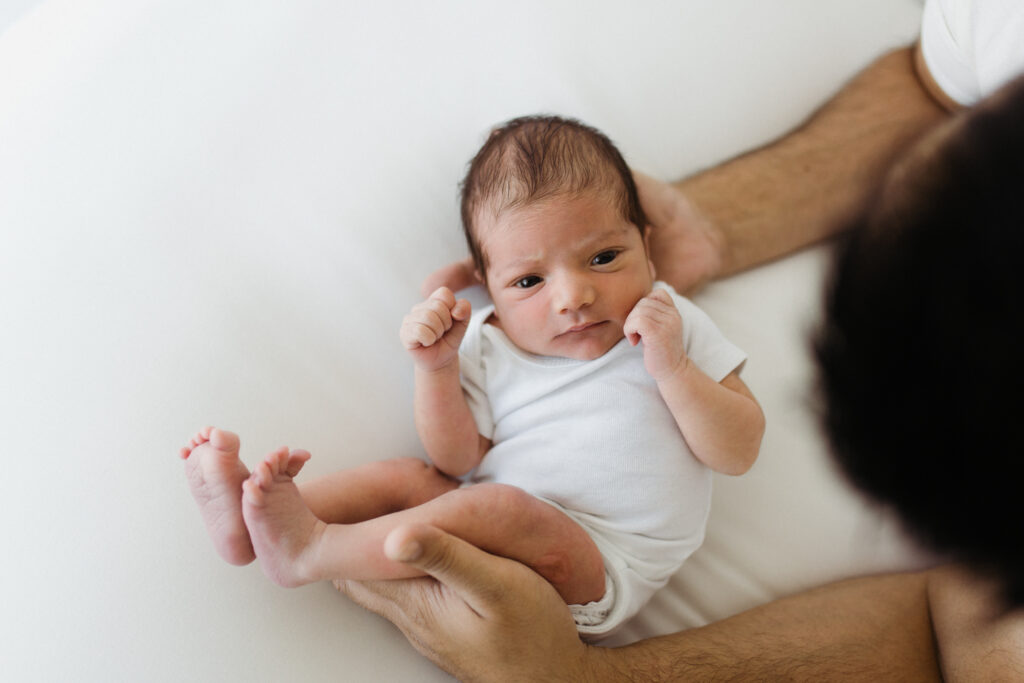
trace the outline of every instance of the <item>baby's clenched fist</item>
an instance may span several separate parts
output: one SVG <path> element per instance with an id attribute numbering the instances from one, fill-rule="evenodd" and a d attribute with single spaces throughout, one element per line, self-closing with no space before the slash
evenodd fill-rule
<path id="1" fill-rule="evenodd" d="M 413 356 L 417 364 L 427 368 L 436 368 L 446 364 L 457 356 L 458 349 L 465 332 L 472 307 L 467 299 L 456 300 L 453 292 L 448 287 L 440 287 L 431 294 L 429 298 L 413 307 L 403 320 L 400 331 L 400 338 L 404 346 Z"/>
<path id="2" fill-rule="evenodd" d="M 665 379 L 685 365 L 686 357 L 682 335 L 682 321 L 679 312 L 667 291 L 663 289 L 656 289 L 637 303 L 626 319 L 624 326 L 624 333 L 630 344 L 635 345 L 642 341 L 645 367 L 650 375 L 657 381 Z"/>

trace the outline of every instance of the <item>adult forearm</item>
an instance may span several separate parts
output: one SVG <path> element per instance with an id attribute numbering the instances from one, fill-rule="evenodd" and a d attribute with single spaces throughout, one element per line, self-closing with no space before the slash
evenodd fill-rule
<path id="1" fill-rule="evenodd" d="M 979 681 L 1024 680 L 1024 609 L 1006 610 L 999 584 L 994 580 L 960 567 L 944 567 L 930 572 L 928 591 L 932 617 L 943 675 L 946 681 Z"/>
<path id="2" fill-rule="evenodd" d="M 845 680 L 940 680 L 928 610 L 925 576 L 918 574 L 898 574 L 850 580 L 770 603 L 708 626 L 648 640 L 618 649 L 588 648 L 586 673 L 594 680 L 664 681 L 695 680 L 781 680 L 800 681 Z"/>
<path id="3" fill-rule="evenodd" d="M 829 237 L 839 229 L 841 220 L 863 201 L 893 160 L 919 136 L 948 115 L 931 99 L 916 75 L 911 47 L 885 54 L 857 76 L 797 130 L 774 143 L 675 183 L 719 233 L 722 246 L 720 275 L 727 275 Z"/>

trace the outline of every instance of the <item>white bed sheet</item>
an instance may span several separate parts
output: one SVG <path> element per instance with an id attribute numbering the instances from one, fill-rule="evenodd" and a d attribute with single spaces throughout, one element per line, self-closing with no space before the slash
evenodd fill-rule
<path id="1" fill-rule="evenodd" d="M 0 565 L 0 658 L 12 680 L 446 680 L 385 621 L 358 609 L 324 584 L 286 591 L 270 584 L 255 565 L 238 570 L 216 559 L 187 491 L 176 451 L 197 428 L 211 422 L 240 432 L 248 462 L 282 443 L 313 451 L 306 477 L 384 457 L 421 453 L 411 421 L 411 366 L 397 341 L 397 327 L 426 273 L 464 253 L 457 218 L 456 183 L 490 125 L 516 115 L 544 111 L 576 116 L 608 132 L 633 166 L 664 178 L 678 177 L 769 140 L 793 126 L 874 56 L 915 38 L 921 5 L 912 0 L 813 0 L 647 3 L 590 2 L 216 2 L 152 0 L 52 0 L 43 3 L 0 36 L 0 429 L 7 442 L 7 464 L 0 491 L 5 558 Z M 744 478 L 718 478 L 707 543 L 615 642 L 701 624 L 829 579 L 926 563 L 885 513 L 866 504 L 834 474 L 815 424 L 805 334 L 815 315 L 827 249 L 820 247 L 713 285 L 696 299 L 750 356 L 744 376 L 763 404 L 769 422 L 760 461 Z"/>

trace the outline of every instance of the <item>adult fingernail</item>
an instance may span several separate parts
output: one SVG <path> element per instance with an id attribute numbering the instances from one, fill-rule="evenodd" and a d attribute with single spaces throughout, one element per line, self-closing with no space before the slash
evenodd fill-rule
<path id="1" fill-rule="evenodd" d="M 398 548 L 396 555 L 393 559 L 403 562 L 409 562 L 417 560 L 422 554 L 422 547 L 420 543 L 411 539 Z"/>

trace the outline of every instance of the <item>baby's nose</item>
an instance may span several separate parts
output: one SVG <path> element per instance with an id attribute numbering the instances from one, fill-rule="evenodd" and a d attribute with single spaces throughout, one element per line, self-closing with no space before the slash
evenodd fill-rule
<path id="1" fill-rule="evenodd" d="M 559 285 L 554 307 L 562 314 L 576 311 L 590 305 L 594 302 L 596 291 L 586 278 L 572 277 L 566 277 Z"/>

